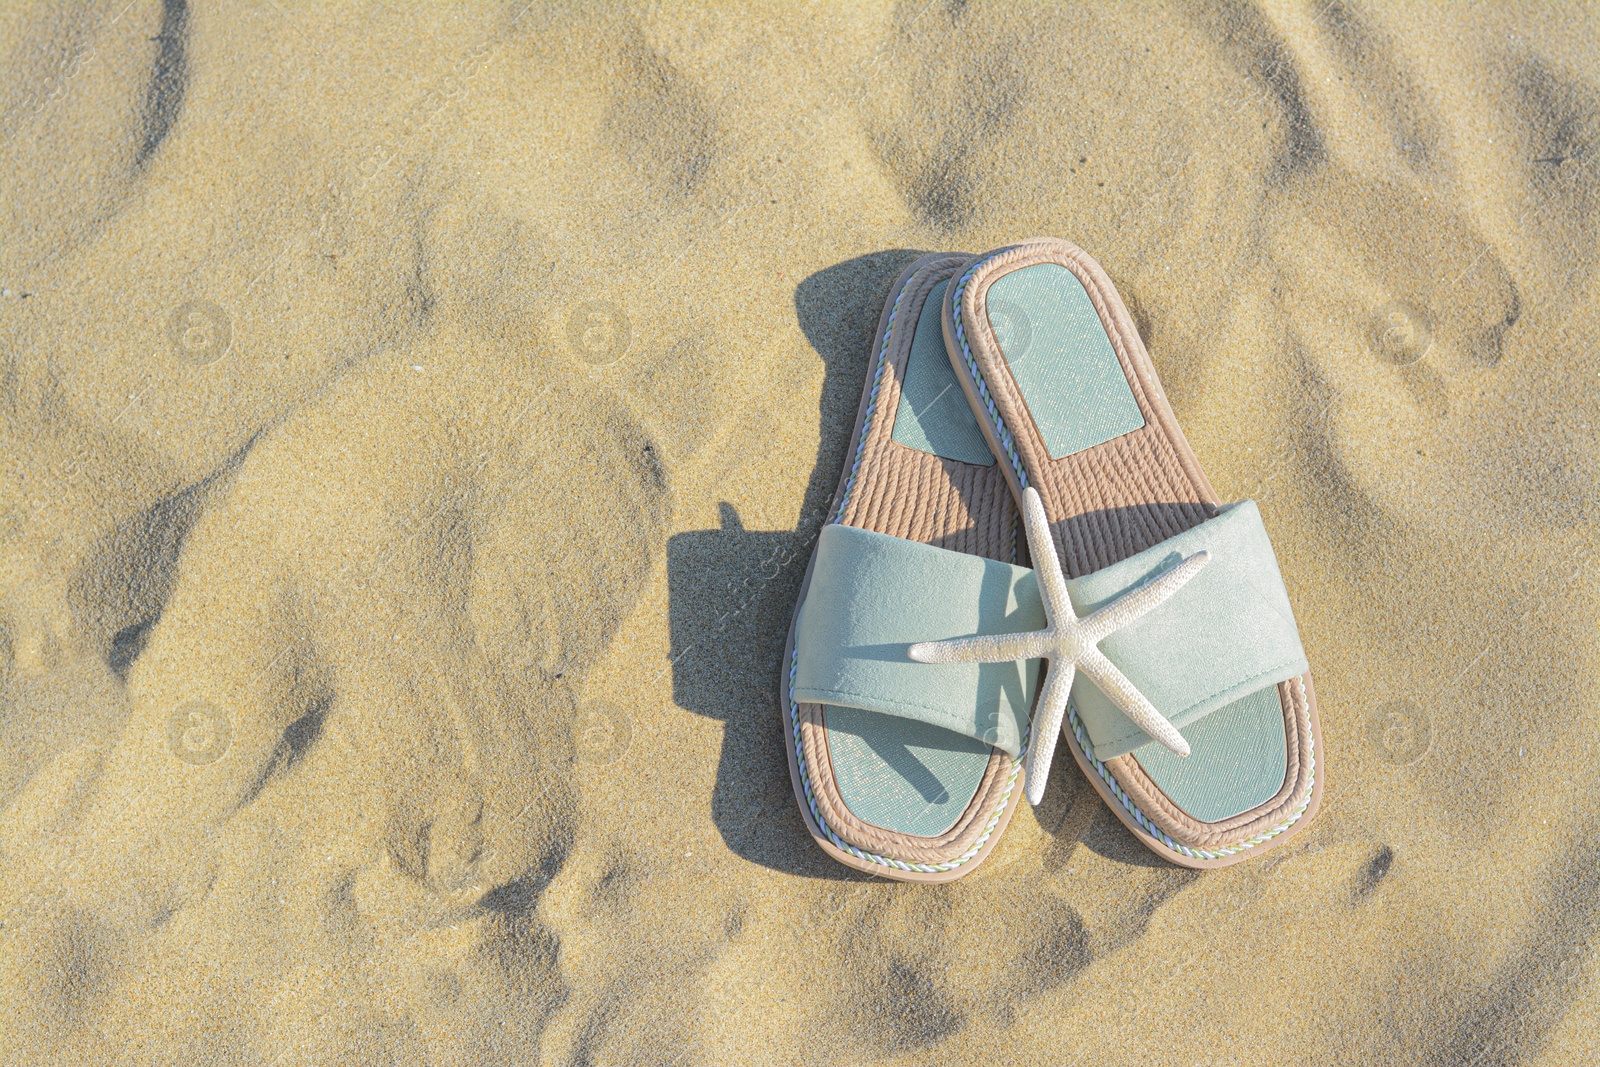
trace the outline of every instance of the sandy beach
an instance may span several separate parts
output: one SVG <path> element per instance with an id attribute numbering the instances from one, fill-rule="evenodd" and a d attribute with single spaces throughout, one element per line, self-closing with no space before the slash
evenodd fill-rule
<path id="1" fill-rule="evenodd" d="M 1600 632 L 1600 14 L 1595 7 L 1327 2 L 1062 8 L 915 0 L 899 5 L 229 4 L 113 0 L 0 6 L 0 1061 L 9 1064 L 1284 1064 L 1571 1065 L 1600 1059 L 1600 744 Z M 979 252 L 1038 234 L 1068 238 L 1094 255 L 1128 301 L 1182 426 L 1221 497 L 1260 504 L 1316 676 L 1328 777 L 1316 824 L 1261 860 L 1203 874 L 1166 865 L 1140 847 L 1065 758 L 1040 808 L 1023 807 L 984 866 L 951 885 L 889 884 L 832 863 L 806 834 L 788 779 L 775 679 L 800 581 L 844 459 L 879 312 L 895 274 L 924 251 Z"/>

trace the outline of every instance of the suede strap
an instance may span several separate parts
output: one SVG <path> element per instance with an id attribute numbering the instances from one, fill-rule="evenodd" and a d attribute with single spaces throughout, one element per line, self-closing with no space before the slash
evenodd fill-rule
<path id="1" fill-rule="evenodd" d="M 1018 756 L 1039 678 L 1039 662 L 923 664 L 911 660 L 906 651 L 912 643 L 981 634 L 1017 633 L 1044 628 L 1045 617 L 1031 570 L 840 524 L 830 524 L 819 537 L 811 581 L 797 624 L 796 700 L 869 710 L 918 720 L 992 745 Z M 1225 508 L 1216 517 L 1127 559 L 1068 583 L 1075 610 L 1082 617 L 1203 548 L 1212 554 L 1208 565 L 1165 604 L 1101 642 L 1100 648 L 1165 717 L 1181 729 L 1232 702 L 1305 672 L 1307 666 L 1285 590 L 1256 505 L 1248 501 Z M 1136 749 L 1150 741 L 1080 673 L 1071 695 L 1098 758 L 1104 760 Z"/>

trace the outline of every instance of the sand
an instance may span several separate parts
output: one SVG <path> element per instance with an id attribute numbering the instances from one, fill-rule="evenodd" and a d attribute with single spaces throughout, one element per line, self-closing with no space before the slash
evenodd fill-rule
<path id="1" fill-rule="evenodd" d="M 0 8 L 0 403 L 0 1062 L 288 1064 L 1577 1064 L 1600 1056 L 1597 680 L 1597 421 L 1600 417 L 1600 22 L 1594 8 L 1316 3 L 1020 11 L 1006 3 L 604 9 L 471 2 L 361 8 L 109 2 Z M 895 273 L 921 250 L 980 251 L 1035 234 L 1068 237 L 1098 257 L 1129 301 L 1190 440 L 1224 498 L 1258 500 L 1274 538 L 1318 684 L 1327 757 L 1324 811 L 1311 830 L 1261 861 L 1202 875 L 1158 863 L 1105 810 L 1068 760 L 982 869 L 947 887 L 888 885 L 830 863 L 804 833 L 785 768 L 774 678 L 800 577 L 841 463 L 880 303 Z"/>

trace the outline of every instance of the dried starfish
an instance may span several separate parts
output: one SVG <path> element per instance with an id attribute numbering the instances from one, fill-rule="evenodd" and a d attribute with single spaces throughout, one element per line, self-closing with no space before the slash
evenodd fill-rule
<path id="1" fill-rule="evenodd" d="M 1043 689 L 1035 702 L 1033 739 L 1025 759 L 1026 794 L 1031 804 L 1040 804 L 1076 671 L 1081 669 L 1126 716 L 1150 737 L 1181 756 L 1188 756 L 1191 748 L 1180 733 L 1097 647 L 1101 640 L 1151 611 L 1178 591 L 1210 561 L 1207 550 L 1195 553 L 1147 584 L 1124 594 L 1081 620 L 1073 609 L 1042 501 L 1036 489 L 1029 487 L 1023 493 L 1023 519 L 1047 622 L 1046 629 L 1034 632 L 958 638 L 912 644 L 910 658 L 925 663 L 996 663 L 1041 658 L 1051 661 Z"/>

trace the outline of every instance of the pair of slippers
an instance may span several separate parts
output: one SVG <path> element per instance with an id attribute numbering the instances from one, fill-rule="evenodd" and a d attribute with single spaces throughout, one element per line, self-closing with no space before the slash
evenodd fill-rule
<path id="1" fill-rule="evenodd" d="M 809 565 L 782 664 L 780 696 L 791 775 L 806 825 L 822 849 L 848 866 L 897 880 L 947 881 L 969 873 L 995 848 L 1020 800 L 1042 801 L 1060 737 L 1111 810 L 1151 850 L 1175 864 L 1203 869 L 1237 863 L 1285 840 L 1311 820 L 1320 799 L 1319 726 L 1308 667 L 1271 546 L 1254 503 L 1221 504 L 1179 428 L 1132 321 L 1108 276 L 1086 253 L 1066 241 L 1039 238 L 976 257 L 938 253 L 916 261 L 896 280 L 882 314 L 845 471 Z"/>

